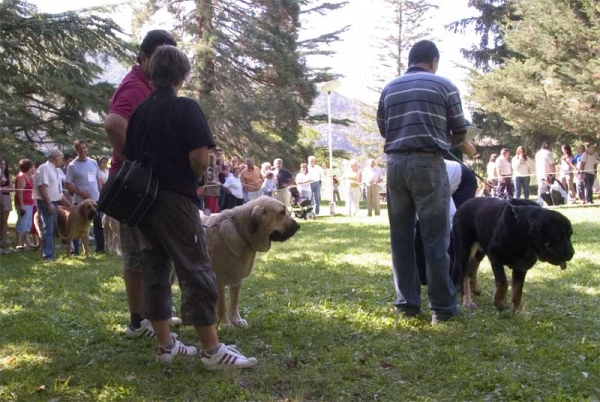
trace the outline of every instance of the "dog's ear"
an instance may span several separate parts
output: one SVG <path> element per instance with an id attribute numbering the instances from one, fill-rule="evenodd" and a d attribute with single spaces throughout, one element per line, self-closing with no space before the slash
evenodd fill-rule
<path id="1" fill-rule="evenodd" d="M 89 209 L 87 204 L 83 204 L 78 208 L 78 212 L 81 217 L 85 220 L 87 220 L 87 213 L 88 209 Z"/>
<path id="2" fill-rule="evenodd" d="M 255 206 L 252 210 L 249 224 L 248 229 L 249 233 L 254 234 L 256 233 L 261 222 L 263 218 L 263 216 L 265 212 L 264 208 L 261 206 Z"/>

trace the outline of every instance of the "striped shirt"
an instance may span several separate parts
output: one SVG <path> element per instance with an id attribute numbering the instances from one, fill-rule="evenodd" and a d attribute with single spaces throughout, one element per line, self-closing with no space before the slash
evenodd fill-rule
<path id="1" fill-rule="evenodd" d="M 436 75 L 418 67 L 412 67 L 403 75 L 390 82 L 383 90 L 380 98 L 377 115 L 377 122 L 381 134 L 385 139 L 384 152 L 388 154 L 396 152 L 415 150 L 450 150 L 452 133 L 461 135 L 466 131 L 467 123 L 463 114 L 461 101 L 458 89 L 447 79 Z"/>

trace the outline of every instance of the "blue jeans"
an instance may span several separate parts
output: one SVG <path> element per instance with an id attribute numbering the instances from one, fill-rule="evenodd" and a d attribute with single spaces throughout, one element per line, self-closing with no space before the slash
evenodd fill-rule
<path id="1" fill-rule="evenodd" d="M 58 202 L 52 202 L 55 208 L 55 211 L 53 215 L 50 214 L 48 206 L 44 200 L 38 200 L 38 210 L 40 214 L 42 225 L 41 242 L 42 240 L 42 258 L 45 260 L 55 259 L 54 233 L 57 226 L 58 208 Z"/>
<path id="2" fill-rule="evenodd" d="M 315 207 L 314 210 L 316 215 L 317 214 L 318 215 L 320 210 L 321 192 L 321 182 L 319 181 L 317 182 L 312 182 L 310 185 L 312 193 L 312 199 L 314 203 Z"/>
<path id="3" fill-rule="evenodd" d="M 524 177 L 515 176 L 515 193 L 514 198 L 520 198 L 521 194 L 521 188 L 523 191 L 523 195 L 524 199 L 529 199 L 529 191 L 530 179 L 532 179 L 528 176 Z"/>
<path id="4" fill-rule="evenodd" d="M 414 316 L 420 312 L 421 300 L 421 286 L 416 263 L 415 248 L 415 221 L 418 214 L 425 255 L 429 302 L 434 316 L 441 319 L 447 319 L 458 313 L 456 291 L 450 277 L 450 259 L 447 251 L 450 243 L 450 225 L 449 214 L 450 188 L 444 160 L 440 153 L 392 153 L 388 155 L 387 170 L 387 185 L 388 209 L 394 281 L 398 298 L 395 304 L 399 312 Z"/>

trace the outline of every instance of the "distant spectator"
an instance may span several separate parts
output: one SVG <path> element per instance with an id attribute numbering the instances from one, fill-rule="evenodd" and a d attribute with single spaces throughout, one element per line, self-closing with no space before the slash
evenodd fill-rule
<path id="1" fill-rule="evenodd" d="M 496 191 L 498 184 L 498 180 L 496 176 L 496 160 L 498 155 L 496 153 L 492 153 L 489 158 L 486 168 L 487 174 L 487 178 L 491 188 L 491 195 L 495 197 Z"/>
<path id="2" fill-rule="evenodd" d="M 583 173 L 579 171 L 579 166 L 583 155 L 586 149 L 584 145 L 580 145 L 578 148 L 578 153 L 573 157 L 572 162 L 576 168 L 575 173 L 576 171 L 575 181 L 576 179 L 576 191 L 577 199 L 583 202 L 585 199 L 584 180 Z"/>
<path id="3" fill-rule="evenodd" d="M 272 196 L 274 191 L 276 190 L 276 181 L 274 177 L 274 173 L 270 170 L 265 171 L 265 178 L 262 185 L 261 190 L 263 195 L 268 196 Z"/>
<path id="4" fill-rule="evenodd" d="M 223 209 L 228 209 L 233 208 L 237 206 L 243 205 L 244 200 L 243 195 L 242 184 L 239 177 L 240 173 L 240 167 L 232 167 L 232 175 L 228 176 L 224 184 L 223 183 L 223 188 L 227 191 L 226 202 L 225 201 L 226 207 Z"/>
<path id="5" fill-rule="evenodd" d="M 290 198 L 291 196 L 288 187 L 294 183 L 294 176 L 289 170 L 284 167 L 282 158 L 276 158 L 273 163 L 275 167 L 274 173 L 276 177 L 277 185 L 277 190 L 274 195 L 274 197 L 283 202 L 286 207 L 290 205 Z"/>
<path id="6" fill-rule="evenodd" d="M 594 145 L 588 142 L 585 153 L 583 153 L 579 168 L 583 175 L 585 199 L 584 204 L 593 204 L 593 187 L 596 176 L 597 166 L 598 162 L 598 158 L 594 150 Z"/>
<path id="7" fill-rule="evenodd" d="M 308 177 L 310 181 L 310 189 L 311 191 L 313 204 L 315 205 L 314 211 L 317 216 L 320 212 L 321 194 L 321 187 L 323 178 L 325 174 L 324 169 L 320 166 L 316 164 L 316 160 L 315 156 L 309 156 L 307 169 L 308 173 Z"/>
<path id="8" fill-rule="evenodd" d="M 512 159 L 512 167 L 515 179 L 515 190 L 514 197 L 519 199 L 522 193 L 525 199 L 529 199 L 529 193 L 530 179 L 534 169 L 534 165 L 530 157 L 528 157 L 526 150 L 522 145 L 517 148 L 516 154 Z"/>
<path id="9" fill-rule="evenodd" d="M 571 148 L 568 144 L 564 144 L 561 148 L 562 154 L 560 161 L 559 179 L 564 188 L 568 189 L 569 197 L 569 201 L 575 201 L 575 192 L 574 179 L 575 173 L 577 169 L 573 162 L 573 156 Z"/>
<path id="10" fill-rule="evenodd" d="M 362 179 L 366 186 L 366 192 L 367 214 L 368 216 L 372 216 L 373 210 L 376 216 L 380 216 L 380 207 L 379 188 L 380 184 L 383 180 L 382 171 L 376 164 L 374 159 L 369 159 L 367 162 L 368 166 L 363 169 L 362 174 Z"/>
<path id="11" fill-rule="evenodd" d="M 360 203 L 360 184 L 362 181 L 362 176 L 360 171 L 358 167 L 358 162 L 355 160 L 351 160 L 349 168 L 345 173 L 344 177 L 347 187 L 346 201 L 347 205 L 347 212 L 348 216 L 355 216 L 360 208 L 359 201 Z"/>
<path id="12" fill-rule="evenodd" d="M 543 142 L 542 147 L 536 154 L 535 158 L 536 166 L 536 172 L 538 188 L 538 201 L 541 205 L 541 194 L 543 187 L 545 179 L 548 175 L 554 175 L 556 171 L 555 168 L 555 164 L 553 156 L 550 150 L 550 146 L 548 142 Z"/>
<path id="13" fill-rule="evenodd" d="M 308 167 L 306 163 L 302 163 L 300 166 L 300 172 L 296 176 L 296 182 L 300 197 L 306 198 L 310 200 L 312 194 L 311 190 L 312 186 L 310 182 L 310 178 L 308 174 Z"/>
<path id="14" fill-rule="evenodd" d="M 554 206 L 563 205 L 568 203 L 568 195 L 565 188 L 560 181 L 555 178 L 554 175 L 547 175 L 542 187 L 540 196 L 545 203 L 550 206 Z"/>
<path id="15" fill-rule="evenodd" d="M 332 179 L 333 193 L 333 201 L 336 202 L 340 202 L 341 200 L 339 189 L 340 184 L 337 175 L 333 175 Z"/>
<path id="16" fill-rule="evenodd" d="M 109 158 L 107 156 L 103 156 L 98 160 L 99 174 L 99 187 L 100 191 L 101 189 L 107 181 L 109 176 L 109 172 L 108 165 Z"/>
<path id="17" fill-rule="evenodd" d="M 15 196 L 15 204 L 18 214 L 18 219 L 16 227 L 17 241 L 16 249 L 22 249 L 33 246 L 30 239 L 30 233 L 33 217 L 33 208 L 34 204 L 33 193 L 33 184 L 32 173 L 34 169 L 32 161 L 28 159 L 21 159 L 19 162 L 19 168 L 20 172 L 17 174 L 15 182 L 17 190 Z"/>
<path id="18" fill-rule="evenodd" d="M 496 174 L 499 183 L 498 188 L 498 197 L 507 198 L 512 198 L 514 191 L 512 180 L 512 168 L 510 160 L 510 153 L 507 147 L 501 150 L 501 155 L 496 160 Z"/>
<path id="19" fill-rule="evenodd" d="M 209 164 L 204 177 L 204 184 L 203 195 L 205 204 L 205 208 L 209 209 L 211 213 L 220 213 L 219 202 L 219 197 L 221 189 L 221 184 L 218 179 L 218 173 L 216 165 L 216 155 L 211 153 L 209 156 Z"/>
<path id="20" fill-rule="evenodd" d="M 259 168 L 255 167 L 254 160 L 250 157 L 245 158 L 245 168 L 242 169 L 240 175 L 240 179 L 243 186 L 243 195 L 244 203 L 258 198 L 261 194 L 262 176 Z"/>
<path id="21" fill-rule="evenodd" d="M 8 247 L 9 244 L 8 239 L 8 217 L 12 208 L 11 192 L 14 188 L 8 163 L 6 159 L 0 157 L 0 231 L 0 248 Z"/>

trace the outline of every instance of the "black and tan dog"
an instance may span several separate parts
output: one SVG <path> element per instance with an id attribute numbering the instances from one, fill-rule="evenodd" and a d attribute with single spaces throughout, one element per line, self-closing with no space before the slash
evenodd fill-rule
<path id="1" fill-rule="evenodd" d="M 523 287 L 527 271 L 534 266 L 538 260 L 559 266 L 566 270 L 566 262 L 571 260 L 575 252 L 571 243 L 572 227 L 570 221 L 559 212 L 546 209 L 531 201 L 519 200 L 508 201 L 491 198 L 475 198 L 464 203 L 455 214 L 453 222 L 454 260 L 452 271 L 452 277 L 458 288 L 462 288 L 463 306 L 469 308 L 477 307 L 471 298 L 471 292 L 478 294 L 480 290 L 477 280 L 477 270 L 484 255 L 488 256 L 495 279 L 494 305 L 499 311 L 506 308 L 508 285 L 504 265 L 512 269 L 512 307 L 516 312 L 521 306 Z"/>
<path id="2" fill-rule="evenodd" d="M 262 196 L 241 206 L 226 210 L 218 214 L 207 216 L 202 216 L 202 222 L 205 227 L 207 248 L 211 258 L 211 265 L 216 274 L 219 296 L 217 307 L 217 315 L 220 325 L 246 327 L 248 322 L 239 315 L 239 300 L 242 282 L 252 272 L 255 262 L 257 252 L 266 252 L 270 249 L 272 241 L 283 242 L 290 238 L 296 233 L 300 226 L 287 212 L 286 207 L 282 202 L 270 197 Z M 225 287 L 229 287 L 229 307 L 226 309 L 225 294 Z"/>
<path id="3" fill-rule="evenodd" d="M 58 206 L 56 211 L 58 224 L 58 233 L 61 239 L 65 240 L 67 245 L 66 257 L 71 257 L 71 242 L 75 239 L 79 239 L 83 247 L 85 258 L 89 257 L 89 231 L 91 224 L 97 213 L 96 202 L 89 199 L 69 208 Z M 37 211 L 34 218 L 36 228 L 41 235 L 43 232 L 41 219 Z"/>

